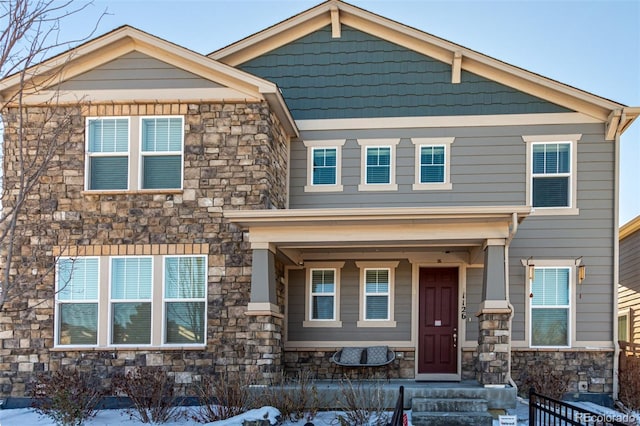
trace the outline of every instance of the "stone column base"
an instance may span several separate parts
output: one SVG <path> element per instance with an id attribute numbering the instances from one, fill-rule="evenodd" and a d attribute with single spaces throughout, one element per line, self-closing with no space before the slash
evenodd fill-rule
<path id="1" fill-rule="evenodd" d="M 503 308 L 495 309 L 489 309 L 485 308 L 477 314 L 479 322 L 478 353 L 478 360 L 476 378 L 480 384 L 487 386 L 505 385 L 509 376 L 510 340 L 509 319 L 511 311 Z"/>

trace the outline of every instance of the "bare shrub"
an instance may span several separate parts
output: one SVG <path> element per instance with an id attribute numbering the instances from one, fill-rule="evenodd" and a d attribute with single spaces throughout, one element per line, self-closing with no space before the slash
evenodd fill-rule
<path id="1" fill-rule="evenodd" d="M 534 389 L 536 393 L 539 393 L 554 399 L 560 400 L 568 390 L 569 386 L 570 377 L 562 371 L 555 370 L 546 365 L 542 365 L 522 370 L 520 377 L 520 387 L 523 397 L 529 397 L 529 389 Z"/>
<path id="2" fill-rule="evenodd" d="M 129 410 L 130 415 L 144 423 L 163 423 L 180 418 L 182 414 L 179 407 L 181 401 L 174 394 L 175 380 L 160 368 L 152 367 L 139 367 L 123 375 L 115 376 L 112 381 L 112 385 L 115 392 L 127 396 L 133 404 L 133 409 Z"/>
<path id="3" fill-rule="evenodd" d="M 57 424 L 64 425 L 79 425 L 96 414 L 96 408 L 104 394 L 100 389 L 98 378 L 93 374 L 80 372 L 74 369 L 56 371 L 51 374 L 41 374 L 37 376 L 35 384 L 31 391 L 32 403 L 33 408 L 40 414 L 48 417 Z"/>
<path id="4" fill-rule="evenodd" d="M 618 398 L 628 409 L 635 410 L 640 409 L 640 392 L 637 391 L 640 389 L 640 358 L 635 356 L 623 355 L 621 361 L 618 376 L 619 374 L 619 389 Z"/>
<path id="5" fill-rule="evenodd" d="M 384 390 L 378 381 L 369 383 L 365 386 L 360 382 L 355 385 L 347 378 L 341 381 L 341 397 L 339 407 L 345 414 L 339 414 L 336 418 L 341 426 L 387 425 L 389 418 L 386 408 Z"/>
<path id="6" fill-rule="evenodd" d="M 213 377 L 205 376 L 200 385 L 196 387 L 199 402 L 199 406 L 196 413 L 192 418 L 201 423 L 207 423 L 220 420 L 224 420 L 238 415 L 247 411 L 251 405 L 251 398 L 250 387 L 255 381 L 254 377 L 248 374 L 240 375 L 236 377 L 231 377 L 225 372 Z"/>
<path id="7" fill-rule="evenodd" d="M 261 392 L 257 397 L 255 401 L 256 407 L 268 405 L 277 408 L 281 414 L 281 421 L 294 421 L 305 420 L 309 421 L 316 417 L 319 403 L 317 389 L 313 382 L 312 375 L 308 372 L 303 371 L 292 377 L 287 377 L 282 375 L 272 381 L 271 385 L 260 388 Z"/>

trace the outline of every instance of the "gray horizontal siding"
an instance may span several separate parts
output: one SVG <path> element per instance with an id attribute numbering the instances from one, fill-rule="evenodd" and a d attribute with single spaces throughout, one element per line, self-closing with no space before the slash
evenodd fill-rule
<path id="1" fill-rule="evenodd" d="M 514 126 L 432 129 L 404 129 L 379 131 L 365 130 L 339 132 L 335 131 L 307 131 L 302 134 L 303 140 L 347 139 L 342 149 L 342 192 L 321 193 L 304 191 L 307 177 L 307 149 L 301 141 L 292 142 L 291 157 L 290 208 L 328 208 L 396 206 L 400 207 L 423 206 L 454 206 L 525 205 L 526 173 L 526 146 L 521 135 L 542 134 L 561 134 L 582 133 L 583 137 L 578 146 L 579 205 L 585 197 L 589 199 L 589 206 L 580 217 L 585 219 L 610 217 L 612 205 L 612 170 L 613 154 L 610 143 L 603 143 L 602 125 L 590 125 Z M 415 181 L 415 148 L 410 138 L 454 136 L 450 159 L 452 190 L 413 191 L 412 186 Z M 401 142 L 397 145 L 396 180 L 399 190 L 374 192 L 357 191 L 360 180 L 361 148 L 356 141 L 370 138 L 399 138 Z"/>
<path id="2" fill-rule="evenodd" d="M 640 319 L 637 314 L 640 307 L 640 231 L 637 231 L 620 241 L 620 273 L 619 310 L 630 309 L 631 313 L 631 317 L 630 340 L 637 343 L 640 342 Z"/>
<path id="3" fill-rule="evenodd" d="M 209 88 L 220 87 L 220 85 L 168 64 L 138 52 L 131 52 L 62 83 L 61 88 L 65 90 L 116 90 L 128 89 L 132 90 L 141 89 L 186 88 Z"/>
<path id="4" fill-rule="evenodd" d="M 288 281 L 288 341 L 342 341 L 346 342 L 365 341 L 395 341 L 411 339 L 411 266 L 406 260 L 400 262 L 395 274 L 395 320 L 398 325 L 394 328 L 358 328 L 357 323 L 359 316 L 359 270 L 356 266 L 354 261 L 347 261 L 341 271 L 340 296 L 340 318 L 342 322 L 342 328 L 306 328 L 302 326 L 305 319 L 305 270 L 290 270 Z"/>
<path id="5" fill-rule="evenodd" d="M 463 71 L 460 84 L 451 84 L 451 66 L 402 47 L 343 25 L 341 38 L 332 38 L 329 26 L 238 66 L 243 70 L 278 84 L 295 119 L 420 116 L 566 112 L 564 108 L 476 75 Z"/>
<path id="6" fill-rule="evenodd" d="M 472 344 L 472 345 L 478 341 L 478 334 L 479 330 L 478 319 L 475 315 L 479 310 L 482 299 L 483 275 L 484 269 L 482 268 L 468 268 L 466 275 L 466 310 L 467 314 L 466 327 L 466 338 L 467 344 Z"/>

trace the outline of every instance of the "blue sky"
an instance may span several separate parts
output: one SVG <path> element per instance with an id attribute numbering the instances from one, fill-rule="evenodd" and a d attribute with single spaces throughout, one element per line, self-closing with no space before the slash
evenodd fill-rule
<path id="1" fill-rule="evenodd" d="M 527 1 L 505 0 L 498 1 L 468 0 L 350 0 L 351 4 L 467 47 L 511 64 L 629 106 L 640 106 L 640 0 L 603 0 Z M 200 53 L 206 54 L 266 28 L 318 4 L 321 0 L 203 0 L 199 1 L 179 0 L 94 0 L 94 5 L 65 23 L 62 35 L 76 36 L 87 33 L 90 25 L 105 8 L 108 13 L 101 19 L 96 36 L 122 25 L 128 24 Z M 640 214 L 640 119 L 622 137 L 621 158 L 620 224 L 625 223 Z"/>

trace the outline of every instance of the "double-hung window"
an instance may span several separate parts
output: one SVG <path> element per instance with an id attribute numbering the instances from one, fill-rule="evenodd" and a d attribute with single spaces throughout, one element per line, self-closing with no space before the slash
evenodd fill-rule
<path id="1" fill-rule="evenodd" d="M 87 122 L 87 135 L 88 141 L 87 145 L 88 159 L 88 190 L 127 190 L 129 183 L 129 167 L 130 163 L 129 154 L 129 118 L 89 118 Z"/>
<path id="2" fill-rule="evenodd" d="M 83 346 L 106 347 L 134 345 L 155 347 L 201 345 L 206 344 L 207 280 L 206 255 L 154 255 L 132 256 L 109 256 L 62 258 L 58 261 L 56 272 L 56 346 Z"/>
<path id="3" fill-rule="evenodd" d="M 111 260 L 111 343 L 115 345 L 126 344 L 151 344 L 151 317 L 152 295 L 152 257 L 118 257 Z"/>
<path id="4" fill-rule="evenodd" d="M 572 267 L 535 267 L 530 282 L 530 343 L 532 347 L 569 347 L 571 343 L 571 283 Z"/>
<path id="5" fill-rule="evenodd" d="M 105 191 L 150 190 L 170 190 L 181 189 L 183 177 L 184 118 L 180 116 L 153 116 L 147 117 L 133 116 L 129 117 L 88 118 L 86 129 L 87 145 L 86 186 L 87 190 Z"/>
<path id="6" fill-rule="evenodd" d="M 576 174 L 577 162 L 575 148 L 581 135 L 555 135 L 551 136 L 522 136 L 528 145 L 527 184 L 527 193 L 528 201 L 534 209 L 534 214 L 577 214 L 577 185 Z"/>
<path id="7" fill-rule="evenodd" d="M 304 188 L 305 192 L 338 192 L 344 190 L 341 182 L 342 170 L 342 148 L 347 140 L 319 140 L 315 141 L 304 141 L 307 151 L 307 181 Z"/>
<path id="8" fill-rule="evenodd" d="M 306 305 L 304 327 L 340 327 L 340 270 L 343 266 L 345 262 L 311 262 L 306 264 L 307 268 Z"/>
<path id="9" fill-rule="evenodd" d="M 57 318 L 56 327 L 57 340 L 58 344 L 79 346 L 84 345 L 96 345 L 98 337 L 99 265 L 99 258 L 91 257 L 77 259 L 67 258 L 60 258 L 57 263 L 56 274 L 56 314 Z"/>
<path id="10" fill-rule="evenodd" d="M 394 282 L 395 270 L 398 266 L 398 262 L 356 262 L 357 267 L 360 268 L 360 287 L 361 289 L 360 316 L 357 327 L 394 327 L 396 324 L 394 320 Z"/>
<path id="11" fill-rule="evenodd" d="M 450 160 L 451 145 L 454 141 L 454 138 L 412 138 L 412 141 L 415 146 L 415 182 L 413 185 L 413 190 L 440 190 L 451 189 L 452 185 L 450 179 L 450 168 L 449 164 Z"/>
<path id="12" fill-rule="evenodd" d="M 399 142 L 399 139 L 359 139 L 358 143 L 361 147 L 361 182 L 358 188 L 361 191 L 374 191 L 397 190 L 396 177 L 396 167 L 395 163 L 396 153 L 396 146 Z"/>

